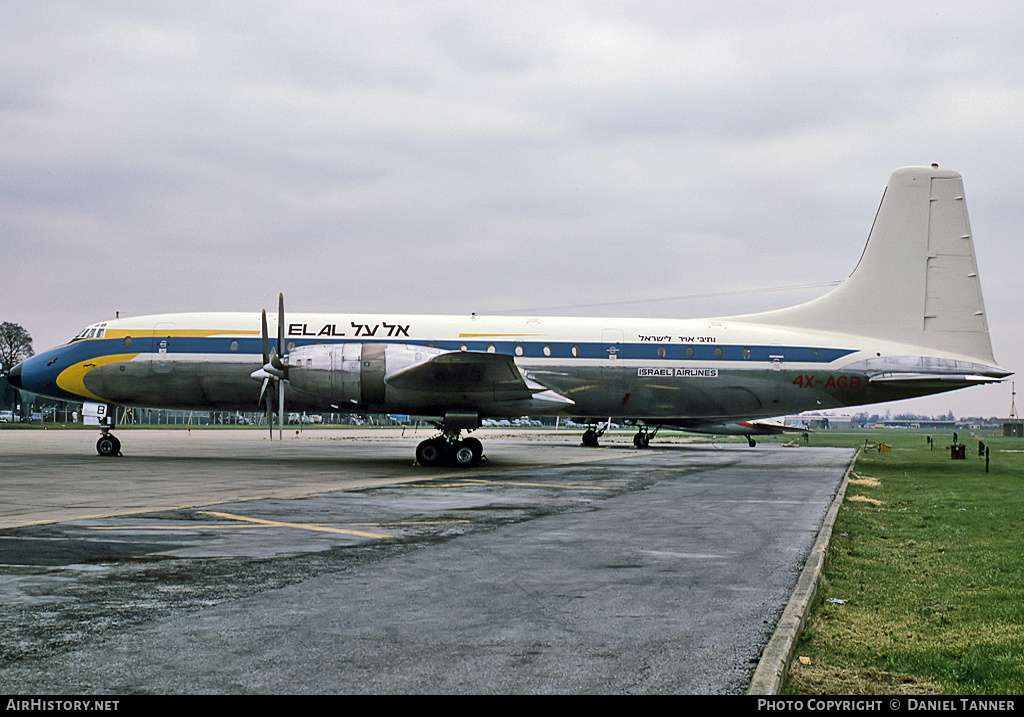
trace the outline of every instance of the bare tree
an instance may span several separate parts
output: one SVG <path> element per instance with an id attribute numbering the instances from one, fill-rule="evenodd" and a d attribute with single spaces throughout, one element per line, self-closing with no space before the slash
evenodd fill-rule
<path id="1" fill-rule="evenodd" d="M 4 375 L 19 362 L 33 355 L 32 338 L 24 328 L 17 324 L 4 321 L 0 326 L 0 375 Z"/>

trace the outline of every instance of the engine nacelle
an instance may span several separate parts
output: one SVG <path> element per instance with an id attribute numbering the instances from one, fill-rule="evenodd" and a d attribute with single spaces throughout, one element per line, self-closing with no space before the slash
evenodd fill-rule
<path id="1" fill-rule="evenodd" d="M 347 406 L 370 409 L 383 407 L 385 402 L 385 376 L 408 366 L 428 360 L 445 352 L 440 349 L 403 344 L 359 343 L 309 345 L 295 348 L 287 355 L 288 381 L 297 390 L 316 396 L 318 400 L 341 408 Z"/>

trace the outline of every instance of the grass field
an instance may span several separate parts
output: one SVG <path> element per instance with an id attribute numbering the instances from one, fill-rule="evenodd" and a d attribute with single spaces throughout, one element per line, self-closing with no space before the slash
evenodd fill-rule
<path id="1" fill-rule="evenodd" d="M 820 432 L 812 436 L 811 445 L 856 445 L 888 443 L 892 452 L 866 449 L 858 459 L 835 527 L 821 584 L 784 691 L 789 694 L 890 694 L 907 693 L 978 694 L 1024 694 L 1024 559 L 1021 548 L 1021 519 L 1024 513 L 1024 440 L 961 432 L 960 439 L 967 447 L 967 460 L 951 460 L 951 433 L 916 431 Z M 979 437 L 989 449 L 989 473 L 978 453 Z M 934 450 L 926 443 L 929 434 L 934 440 Z"/>

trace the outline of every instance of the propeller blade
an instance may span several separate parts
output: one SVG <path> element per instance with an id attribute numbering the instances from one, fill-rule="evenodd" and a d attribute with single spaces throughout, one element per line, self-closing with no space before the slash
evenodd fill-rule
<path id="1" fill-rule="evenodd" d="M 272 396 L 269 390 L 266 394 L 266 406 L 268 430 L 271 441 L 273 437 L 273 419 Z"/>
<path id="2" fill-rule="evenodd" d="M 280 379 L 277 381 L 279 393 L 279 442 L 283 439 L 283 430 L 285 418 L 284 409 L 284 381 Z"/>
<path id="3" fill-rule="evenodd" d="M 285 342 L 285 330 L 284 305 L 283 292 L 279 297 L 278 328 L 278 355 L 281 356 L 285 355 L 286 351 Z"/>
<path id="4" fill-rule="evenodd" d="M 267 321 L 265 308 L 262 312 L 262 348 L 263 364 L 266 365 L 269 361 L 269 345 Z"/>
<path id="5" fill-rule="evenodd" d="M 271 347 L 270 353 L 269 362 L 264 365 L 263 370 L 272 375 L 279 378 L 282 378 L 286 376 L 286 366 L 280 359 L 277 354 L 276 348 Z"/>
<path id="6" fill-rule="evenodd" d="M 284 405 L 284 382 L 287 378 L 287 366 L 281 361 L 280 356 L 283 356 L 286 349 L 285 342 L 285 327 L 284 304 L 283 293 L 279 293 L 279 298 L 278 321 L 278 338 L 277 355 L 272 357 L 271 364 L 281 372 L 281 377 L 277 380 L 279 399 L 279 443 L 283 438 L 283 429 L 285 420 Z"/>

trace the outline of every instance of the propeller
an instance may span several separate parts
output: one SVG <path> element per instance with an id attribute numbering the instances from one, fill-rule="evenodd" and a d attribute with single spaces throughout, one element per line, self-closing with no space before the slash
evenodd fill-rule
<path id="1" fill-rule="evenodd" d="M 276 385 L 278 390 L 279 428 L 279 441 L 283 438 L 284 414 L 284 385 L 287 380 L 288 367 L 281 359 L 279 354 L 285 347 L 284 326 L 284 306 L 283 293 L 279 297 L 278 324 L 278 334 L 276 347 L 271 347 L 269 341 L 266 310 L 262 310 L 262 350 L 263 366 L 251 374 L 253 378 L 262 379 L 262 384 L 259 402 L 266 396 L 268 424 L 271 439 L 273 435 L 272 414 L 272 394 L 267 390 L 268 386 L 273 381 Z"/>

